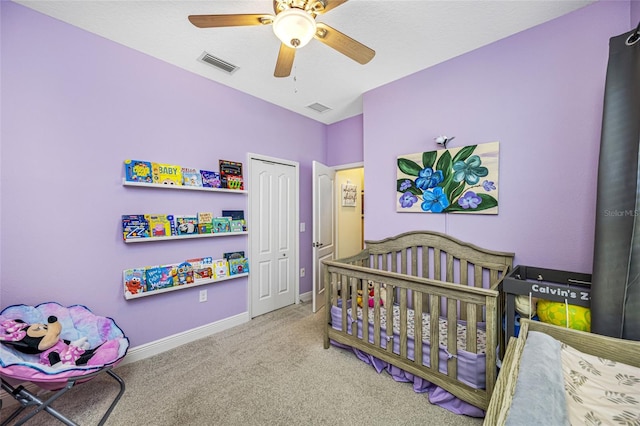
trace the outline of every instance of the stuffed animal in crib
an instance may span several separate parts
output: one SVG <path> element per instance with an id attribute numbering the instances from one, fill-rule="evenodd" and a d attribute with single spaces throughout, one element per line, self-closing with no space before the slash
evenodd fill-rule
<path id="1" fill-rule="evenodd" d="M 108 341 L 91 350 L 86 337 L 81 338 L 72 342 L 61 339 L 62 325 L 55 316 L 49 316 L 46 323 L 37 323 L 29 324 L 19 319 L 11 319 L 0 322 L 0 342 L 18 351 L 26 354 L 39 355 L 40 363 L 54 367 L 61 364 L 84 365 L 90 366 L 95 365 L 103 365 L 107 362 L 116 358 L 118 353 L 119 343 L 115 340 Z"/>
<path id="2" fill-rule="evenodd" d="M 367 295 L 368 293 L 368 306 L 373 309 L 375 302 L 375 293 L 373 281 L 369 281 L 368 284 Z M 384 306 L 386 301 L 386 284 L 382 283 L 380 287 L 380 306 Z M 362 291 L 358 290 L 357 304 L 361 308 L 363 303 Z"/>

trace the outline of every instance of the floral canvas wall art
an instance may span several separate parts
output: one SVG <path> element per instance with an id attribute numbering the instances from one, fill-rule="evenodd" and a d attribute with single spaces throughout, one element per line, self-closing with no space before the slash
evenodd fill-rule
<path id="1" fill-rule="evenodd" d="M 397 157 L 397 192 L 396 203 L 398 212 L 447 213 L 498 214 L 498 176 L 499 142 L 489 143 L 410 154 Z"/>

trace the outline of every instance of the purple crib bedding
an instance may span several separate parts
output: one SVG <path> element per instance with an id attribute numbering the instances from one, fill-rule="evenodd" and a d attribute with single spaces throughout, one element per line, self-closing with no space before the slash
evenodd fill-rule
<path id="1" fill-rule="evenodd" d="M 82 365 L 76 365 L 74 358 L 68 358 L 64 361 L 51 365 L 44 363 L 40 354 L 28 354 L 19 351 L 9 344 L 0 344 L 0 376 L 12 384 L 28 381 L 32 382 L 46 389 L 56 389 L 64 385 L 68 378 L 97 371 L 107 366 L 115 366 L 124 358 L 129 346 L 129 340 L 111 318 L 94 315 L 86 306 L 78 305 L 65 307 L 53 301 L 35 306 L 21 305 L 12 305 L 0 312 L 0 340 L 7 342 L 18 339 L 24 334 L 19 321 L 29 324 L 47 324 L 49 316 L 55 316 L 62 326 L 60 346 L 65 354 L 89 352 L 92 354 L 88 362 Z M 83 346 L 78 348 L 64 342 L 83 342 Z"/>
<path id="2" fill-rule="evenodd" d="M 457 414 L 461 414 L 474 417 L 484 417 L 485 411 L 461 400 L 445 390 L 422 378 L 418 377 L 369 354 L 355 348 L 332 341 L 335 346 L 352 350 L 359 359 L 374 367 L 378 373 L 385 371 L 393 377 L 395 381 L 412 383 L 414 391 L 420 393 L 428 393 L 430 402 Z M 457 358 L 458 380 L 474 388 L 484 389 L 486 374 L 486 357 L 481 349 L 478 354 L 469 352 L 459 347 L 465 345 L 461 338 L 465 334 L 460 332 L 465 322 L 460 321 L 458 325 L 458 333 L 459 337 Z M 447 370 L 447 361 L 452 355 L 448 353 L 445 346 L 439 344 L 439 372 L 446 374 Z M 331 306 L 332 328 L 341 331 L 342 317 L 341 307 Z M 429 367 L 431 349 L 428 340 L 423 338 L 423 364 Z M 411 332 L 407 345 L 408 358 L 413 359 L 414 355 L 414 342 Z M 381 325 L 381 347 L 386 348 L 386 331 Z M 362 338 L 362 319 L 359 311 L 358 318 L 358 337 Z M 351 334 L 351 309 L 348 309 L 347 330 Z M 373 344 L 373 324 L 369 323 L 369 341 Z M 397 337 L 394 341 L 394 352 L 399 354 L 399 340 Z M 446 320 L 439 318 L 441 334 L 444 326 L 446 330 Z M 479 333 L 479 348 L 482 348 L 483 333 Z M 373 314 L 368 316 L 372 322 Z M 412 330 L 412 324 L 408 327 Z M 385 317 L 385 311 L 382 316 Z"/>

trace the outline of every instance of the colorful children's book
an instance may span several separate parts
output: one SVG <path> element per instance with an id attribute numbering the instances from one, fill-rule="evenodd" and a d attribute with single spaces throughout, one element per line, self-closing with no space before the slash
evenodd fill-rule
<path id="1" fill-rule="evenodd" d="M 177 285 L 181 285 L 190 284 L 194 283 L 194 271 L 193 266 L 190 262 L 186 261 L 181 263 L 177 266 Z"/>
<path id="2" fill-rule="evenodd" d="M 213 261 L 212 257 L 205 257 L 201 258 L 189 259 L 186 261 L 192 264 L 194 274 L 194 278 L 195 282 L 206 280 L 210 280 L 214 278 L 213 269 Z"/>
<path id="3" fill-rule="evenodd" d="M 146 161 L 134 160 L 124 160 L 125 176 L 125 180 L 131 182 L 152 183 L 153 180 L 152 175 L 152 166 L 151 162 Z"/>
<path id="4" fill-rule="evenodd" d="M 214 277 L 216 279 L 224 278 L 229 276 L 229 272 L 228 263 L 226 259 L 217 259 L 219 260 L 215 260 L 213 265 Z"/>
<path id="5" fill-rule="evenodd" d="M 198 230 L 199 234 L 208 234 L 212 233 L 213 225 L 212 226 L 213 218 L 213 212 L 197 212 Z"/>
<path id="6" fill-rule="evenodd" d="M 197 216 L 193 215 L 175 215 L 175 226 L 177 235 L 187 235 L 198 234 L 198 221 Z"/>
<path id="7" fill-rule="evenodd" d="M 223 254 L 223 256 L 226 260 L 233 259 L 244 258 L 245 256 L 245 252 L 243 251 L 237 251 L 233 252 L 228 252 Z"/>
<path id="8" fill-rule="evenodd" d="M 231 232 L 230 227 L 231 221 L 229 217 L 214 217 L 213 220 L 213 233 L 220 233 Z"/>
<path id="9" fill-rule="evenodd" d="M 148 214 L 144 216 L 148 223 L 149 224 L 150 236 L 153 237 L 172 236 L 176 234 L 173 215 L 156 215 Z"/>
<path id="10" fill-rule="evenodd" d="M 152 163 L 152 169 L 153 183 L 157 184 L 176 185 L 182 185 L 182 169 L 180 166 L 176 165 L 161 163 Z"/>
<path id="11" fill-rule="evenodd" d="M 133 295 L 145 292 L 147 291 L 145 280 L 145 268 L 131 268 L 123 271 L 123 276 L 124 288 L 125 294 L 129 295 Z"/>
<path id="12" fill-rule="evenodd" d="M 177 265 L 160 265 L 158 266 L 150 267 L 146 269 L 146 282 L 148 291 L 152 291 L 170 287 L 177 285 Z"/>
<path id="13" fill-rule="evenodd" d="M 230 232 L 242 232 L 246 230 L 245 221 L 243 220 L 231 220 L 230 223 Z"/>
<path id="14" fill-rule="evenodd" d="M 235 176 L 229 175 L 231 176 L 227 176 L 227 188 L 229 189 L 238 190 L 242 190 L 244 189 L 243 178 L 239 176 Z"/>
<path id="15" fill-rule="evenodd" d="M 182 181 L 184 186 L 203 187 L 202 181 L 202 177 L 199 170 L 192 168 L 182 167 Z"/>
<path id="16" fill-rule="evenodd" d="M 240 190 L 244 189 L 242 178 L 243 175 L 242 170 L 242 163 L 225 160 L 219 160 L 219 165 L 221 184 L 222 188 L 238 189 Z M 232 176 L 231 180 L 228 179 Z M 229 185 L 231 182 L 231 186 Z"/>
<path id="17" fill-rule="evenodd" d="M 143 238 L 148 238 L 150 235 L 150 231 L 149 224 L 146 219 L 144 215 L 122 215 L 122 220 L 123 236 L 124 240 L 130 239 Z"/>
<path id="18" fill-rule="evenodd" d="M 202 183 L 202 187 L 219 188 L 221 187 L 220 174 L 214 171 L 200 170 Z"/>
<path id="19" fill-rule="evenodd" d="M 243 257 L 244 258 L 233 258 L 228 260 L 229 268 L 229 276 L 241 274 L 249 272 L 249 266 L 248 259 Z"/>
<path id="20" fill-rule="evenodd" d="M 232 220 L 238 220 L 245 219 L 244 214 L 244 210 L 222 210 L 222 212 L 221 216 L 226 217 L 231 217 Z"/>

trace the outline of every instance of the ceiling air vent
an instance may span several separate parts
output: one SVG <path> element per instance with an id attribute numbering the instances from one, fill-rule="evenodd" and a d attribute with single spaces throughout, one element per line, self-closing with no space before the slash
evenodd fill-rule
<path id="1" fill-rule="evenodd" d="M 331 109 L 331 108 L 316 102 L 307 106 L 309 108 L 317 112 L 322 113 L 326 111 Z"/>
<path id="2" fill-rule="evenodd" d="M 239 68 L 232 64 L 210 54 L 206 52 L 204 52 L 199 59 L 199 60 L 215 67 L 229 74 L 233 73 Z"/>

